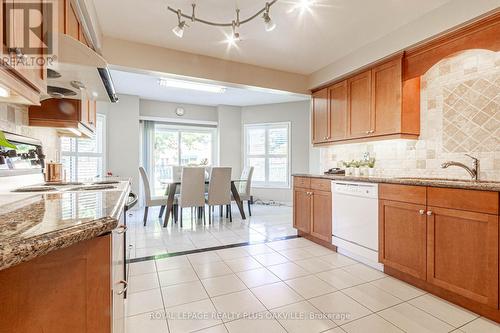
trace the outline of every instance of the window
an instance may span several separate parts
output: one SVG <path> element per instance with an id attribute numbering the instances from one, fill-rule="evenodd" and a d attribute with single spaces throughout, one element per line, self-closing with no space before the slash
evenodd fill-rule
<path id="1" fill-rule="evenodd" d="M 145 142 L 151 141 L 151 143 L 146 145 L 146 151 L 145 158 L 150 163 L 143 163 L 143 165 L 149 165 L 150 179 L 153 189 L 154 196 L 164 195 L 165 191 L 165 185 L 161 183 L 163 179 L 172 179 L 172 166 L 184 166 L 213 165 L 217 155 L 216 149 L 217 131 L 215 127 L 210 127 L 177 125 L 155 122 L 154 121 L 153 126 L 144 126 L 151 129 L 150 139 Z"/>
<path id="2" fill-rule="evenodd" d="M 289 141 L 290 123 L 270 123 L 268 124 L 257 124 L 245 125 L 245 166 L 254 166 L 253 180 L 253 184 L 258 187 L 283 187 L 288 188 L 290 183 L 289 150 Z"/>
<path id="3" fill-rule="evenodd" d="M 67 181 L 82 181 L 104 176 L 105 162 L 105 116 L 98 113 L 97 118 L 95 134 L 94 138 L 90 139 L 65 137 L 61 137 L 61 148 L 62 162 L 65 172 Z"/>

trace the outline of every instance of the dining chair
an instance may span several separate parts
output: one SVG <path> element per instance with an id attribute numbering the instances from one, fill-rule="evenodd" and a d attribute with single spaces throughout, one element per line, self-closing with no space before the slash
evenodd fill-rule
<path id="1" fill-rule="evenodd" d="M 242 202 L 247 201 L 249 216 L 251 216 L 251 206 L 253 199 L 251 193 L 251 188 L 252 180 L 254 169 L 254 167 L 248 166 L 243 169 L 240 178 L 241 182 L 237 182 L 237 187 L 238 193 Z M 232 196 L 232 200 L 235 201 L 234 196 Z"/>
<path id="2" fill-rule="evenodd" d="M 148 175 L 143 167 L 139 167 L 139 169 L 144 189 L 145 199 L 145 204 L 143 222 L 144 226 L 146 226 L 148 215 L 149 207 L 160 206 L 160 218 L 167 202 L 167 196 L 152 196 L 150 184 Z M 173 203 L 176 205 L 176 202 Z"/>
<path id="3" fill-rule="evenodd" d="M 180 181 L 181 179 L 182 170 L 183 166 L 177 166 L 173 165 L 172 167 L 171 165 L 172 171 L 172 180 L 176 181 Z M 159 217 L 160 218 L 161 218 L 165 209 L 165 206 L 162 206 L 160 210 Z M 174 209 L 174 219 L 177 220 L 177 216 L 176 209 L 177 211 L 177 206 L 175 206 Z M 165 196 L 168 196 L 169 190 L 169 186 L 171 185 L 168 185 L 165 189 Z M 180 189 L 178 185 L 176 189 L 176 194 L 180 194 Z"/>
<path id="4" fill-rule="evenodd" d="M 211 222 L 212 216 L 213 206 L 218 206 L 223 207 L 231 204 L 231 167 L 213 167 L 211 171 L 209 183 L 208 194 L 206 200 L 208 206 L 209 214 L 209 225 Z M 229 218 L 232 223 L 232 216 L 230 208 L 229 210 Z"/>
<path id="5" fill-rule="evenodd" d="M 205 207 L 205 170 L 201 167 L 184 167 L 182 170 L 180 190 L 180 194 L 178 197 L 178 203 L 180 218 L 180 226 L 183 227 L 183 208 L 189 207 L 194 208 Z M 204 223 L 205 221 L 205 214 L 203 208 L 202 212 Z"/>

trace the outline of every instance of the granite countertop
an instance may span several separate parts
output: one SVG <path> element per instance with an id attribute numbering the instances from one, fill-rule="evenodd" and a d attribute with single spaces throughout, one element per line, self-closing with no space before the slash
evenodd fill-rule
<path id="1" fill-rule="evenodd" d="M 484 180 L 477 181 L 457 179 L 452 179 L 409 177 L 377 177 L 355 176 L 308 174 L 294 174 L 291 176 L 317 178 L 344 181 L 354 181 L 376 183 L 401 184 L 405 185 L 428 186 L 454 188 L 500 192 L 500 182 L 494 181 L 482 181 Z"/>
<path id="2" fill-rule="evenodd" d="M 130 187 L 130 181 L 120 181 L 115 189 L 95 191 L 39 193 L 8 193 L 0 194 L 0 270 L 32 259 L 85 240 L 91 239 L 108 232 L 117 227 L 120 215 L 127 200 Z"/>

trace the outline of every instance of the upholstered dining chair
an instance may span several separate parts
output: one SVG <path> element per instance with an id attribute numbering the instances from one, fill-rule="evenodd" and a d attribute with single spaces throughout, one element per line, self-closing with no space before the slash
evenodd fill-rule
<path id="1" fill-rule="evenodd" d="M 182 170 L 183 166 L 177 166 L 173 165 L 172 167 L 171 165 L 172 173 L 172 180 L 176 181 L 180 181 L 181 179 Z M 160 212 L 159 214 L 159 218 L 161 218 L 165 209 L 165 206 L 161 206 Z M 174 211 L 174 216 L 175 220 L 177 220 L 177 216 L 176 209 L 177 211 L 177 206 L 175 206 Z M 165 196 L 167 196 L 169 191 L 169 186 L 171 185 L 168 185 L 165 189 Z M 176 194 L 180 194 L 180 188 L 178 185 L 176 189 Z"/>
<path id="2" fill-rule="evenodd" d="M 167 196 L 152 196 L 150 184 L 148 176 L 144 168 L 139 166 L 139 169 L 144 189 L 145 199 L 145 204 L 143 222 L 144 226 L 146 226 L 148 215 L 149 207 L 161 206 L 160 212 L 160 216 L 165 207 L 167 200 Z"/>
<path id="3" fill-rule="evenodd" d="M 183 208 L 189 207 L 194 208 L 205 207 L 205 169 L 201 167 L 184 167 L 182 170 L 180 193 L 178 197 L 179 216 L 180 220 L 180 225 L 182 228 L 183 222 Z M 202 209 L 203 218 L 205 222 L 205 216 L 204 209 Z"/>
<path id="4" fill-rule="evenodd" d="M 208 206 L 209 214 L 209 225 L 211 222 L 212 216 L 213 206 L 218 206 L 223 207 L 231 204 L 231 167 L 213 167 L 211 171 L 208 190 L 208 194 L 206 200 Z M 230 208 L 229 210 L 229 218 L 232 223 L 232 216 Z"/>
<path id="5" fill-rule="evenodd" d="M 240 179 L 241 181 L 236 183 L 236 185 L 241 201 L 247 201 L 249 216 L 251 216 L 251 208 L 252 198 L 251 191 L 252 179 L 254 170 L 254 166 L 253 168 L 248 166 L 243 169 Z M 232 200 L 235 200 L 232 195 Z"/>

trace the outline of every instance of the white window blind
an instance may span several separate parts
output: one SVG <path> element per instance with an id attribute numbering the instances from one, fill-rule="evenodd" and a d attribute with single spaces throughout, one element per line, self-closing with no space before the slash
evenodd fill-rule
<path id="1" fill-rule="evenodd" d="M 266 124 L 251 124 L 245 125 L 245 166 L 254 166 L 253 181 L 254 186 L 259 187 L 269 187 L 288 188 L 290 183 L 290 177 L 289 154 L 290 147 L 289 143 L 290 137 L 290 123 L 268 123 Z"/>
<path id="2" fill-rule="evenodd" d="M 62 162 L 65 172 L 67 181 L 82 181 L 104 176 L 105 160 L 105 116 L 98 113 L 97 118 L 95 134 L 94 138 L 90 139 L 63 137 L 61 139 L 61 148 Z"/>

